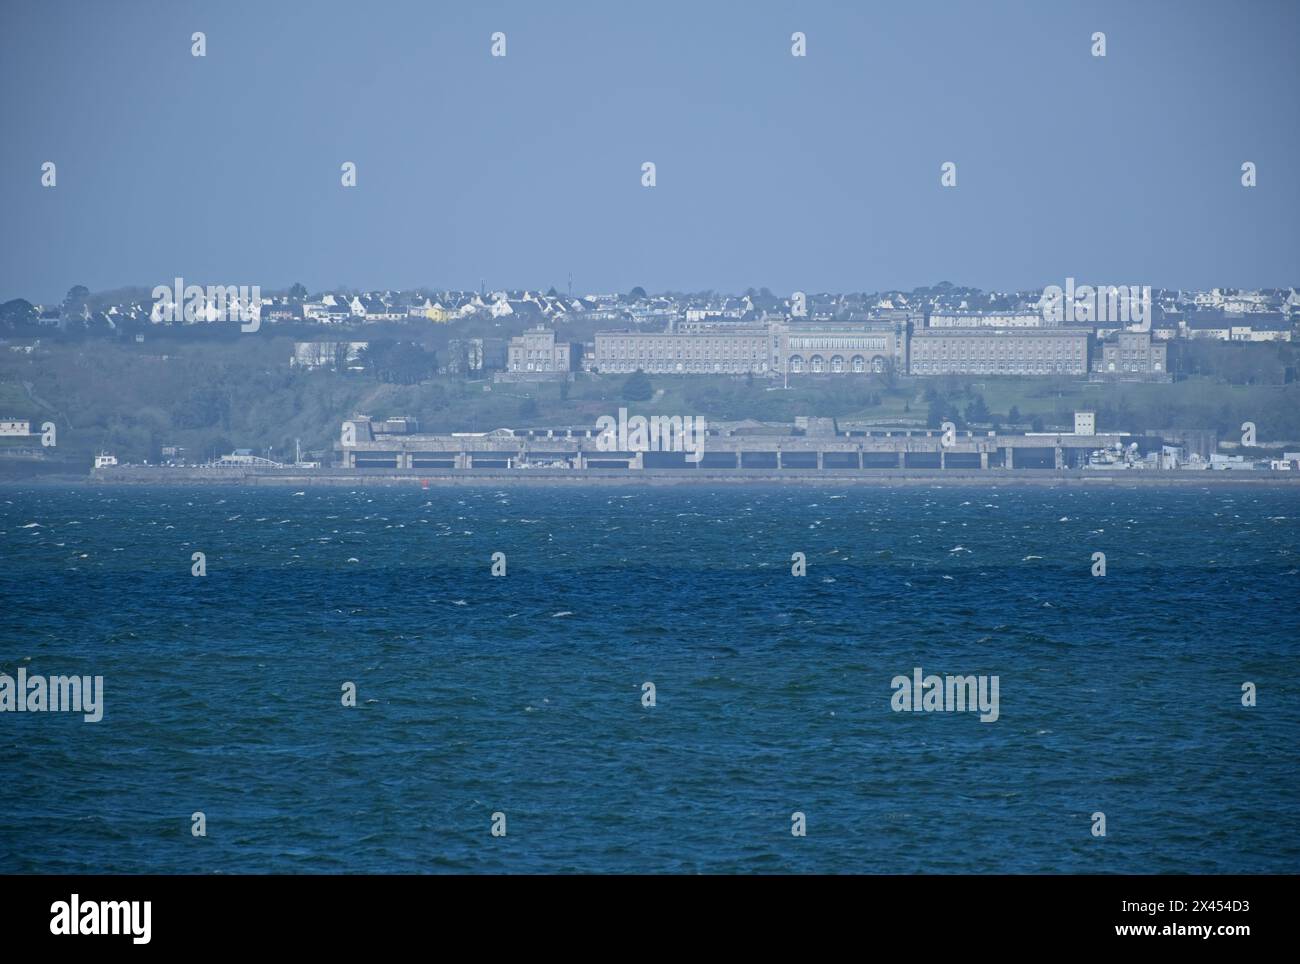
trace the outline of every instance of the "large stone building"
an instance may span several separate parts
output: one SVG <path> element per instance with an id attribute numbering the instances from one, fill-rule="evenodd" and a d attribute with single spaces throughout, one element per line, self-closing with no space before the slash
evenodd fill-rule
<path id="1" fill-rule="evenodd" d="M 540 324 L 537 328 L 528 330 L 521 335 L 511 338 L 507 348 L 507 371 L 513 373 L 568 373 L 571 369 L 571 347 L 568 342 L 557 342 L 554 331 Z"/>
<path id="2" fill-rule="evenodd" d="M 900 319 L 851 322 L 792 322 L 773 326 L 775 348 L 774 367 L 776 372 L 789 375 L 850 374 L 879 373 L 891 368 L 900 373 L 907 371 L 907 323 Z"/>
<path id="3" fill-rule="evenodd" d="M 1092 330 L 1074 327 L 996 327 L 973 325 L 914 329 L 913 315 L 901 310 L 850 320 L 783 320 L 760 324 L 704 324 L 672 327 L 663 332 L 609 331 L 595 333 L 592 370 L 616 375 L 642 370 L 649 374 L 760 374 L 774 377 L 870 374 L 890 371 L 925 376 L 949 374 L 1060 375 L 1088 375 Z"/>
<path id="4" fill-rule="evenodd" d="M 1130 378 L 1140 378 L 1146 380 L 1166 380 L 1168 376 L 1167 354 L 1168 346 L 1163 340 L 1153 340 L 1151 332 L 1121 331 L 1103 343 L 1093 370 L 1107 377 Z"/>
<path id="5" fill-rule="evenodd" d="M 766 374 L 771 368 L 771 333 L 769 328 L 738 325 L 695 330 L 687 332 L 669 330 L 662 332 L 611 331 L 595 333 L 594 370 L 604 373 L 630 373 L 639 369 L 649 374 Z"/>
<path id="6" fill-rule="evenodd" d="M 973 375 L 1086 375 L 1089 368 L 1089 346 L 1091 330 L 1081 328 L 1050 327 L 1046 328 L 928 328 L 915 331 L 911 341 L 911 374 L 923 376 L 950 374 Z"/>
<path id="7" fill-rule="evenodd" d="M 907 370 L 907 346 L 908 322 L 905 313 L 898 317 L 856 321 L 781 321 L 764 324 L 719 324 L 682 326 L 662 332 L 611 331 L 595 333 L 595 370 L 608 373 L 629 373 L 639 369 L 651 374 L 709 374 L 808 375 L 863 374 Z"/>

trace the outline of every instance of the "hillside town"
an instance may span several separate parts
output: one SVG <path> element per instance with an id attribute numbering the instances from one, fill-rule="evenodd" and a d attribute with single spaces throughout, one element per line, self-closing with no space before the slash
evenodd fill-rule
<path id="1" fill-rule="evenodd" d="M 117 464 L 417 468 L 390 454 L 350 462 L 335 440 L 340 419 L 366 425 L 375 409 L 403 414 L 375 424 L 421 424 L 460 468 L 475 464 L 471 451 L 445 439 L 497 431 L 586 433 L 612 400 L 640 403 L 660 412 L 669 404 L 710 419 L 711 431 L 804 436 L 797 420 L 829 424 L 857 452 L 855 467 L 934 468 L 980 468 L 1292 470 L 1300 438 L 1293 388 L 1300 382 L 1300 289 L 1177 291 L 1135 286 L 1050 285 L 1034 291 L 990 292 L 944 283 L 907 292 L 775 294 L 765 288 L 743 292 L 560 294 L 557 290 L 327 291 L 188 286 L 98 292 L 77 285 L 58 305 L 14 299 L 0 305 L 0 469 L 28 460 L 41 471 L 60 459 L 107 469 Z M 934 433 L 949 422 L 966 434 L 970 451 L 939 452 Z M 537 465 L 529 456 L 479 454 L 477 466 Z M 1079 436 L 1069 445 L 1037 447 L 1018 437 L 1038 433 Z M 774 467 L 828 469 L 840 457 L 796 467 L 793 442 Z M 1259 444 L 1232 441 L 1246 421 L 1262 425 Z M 610 459 L 588 459 L 573 451 L 552 461 L 597 468 Z M 762 467 L 769 456 L 736 451 L 735 468 Z M 1096 435 L 1076 431 L 1075 413 L 1095 413 Z M 49 425 L 61 446 L 39 441 Z"/>
<path id="2" fill-rule="evenodd" d="M 1218 288 L 1207 291 L 1147 289 L 1145 316 L 1138 323 L 1106 308 L 1106 287 L 1087 305 L 1082 284 L 1074 293 L 1081 310 L 1051 313 L 1044 291 L 995 292 L 943 284 L 929 288 L 868 294 L 797 293 L 781 297 L 764 288 L 737 295 L 662 293 L 562 295 L 555 290 L 326 292 L 309 296 L 304 286 L 243 301 L 233 288 L 203 289 L 192 311 L 177 312 L 158 298 L 95 296 L 79 285 L 58 305 L 34 304 L 18 298 L 0 305 L 0 333 L 14 351 L 29 351 L 33 337 L 108 337 L 144 343 L 161 330 L 196 333 L 225 324 L 228 317 L 251 318 L 257 331 L 294 333 L 293 366 L 307 368 L 360 368 L 370 332 L 400 328 L 416 332 L 457 331 L 439 347 L 436 371 L 447 374 L 493 373 L 499 380 L 566 379 L 578 372 L 741 375 L 777 378 L 890 373 L 922 377 L 944 375 L 1069 376 L 1078 378 L 1166 381 L 1176 376 L 1168 346 L 1188 341 L 1291 342 L 1300 323 L 1300 290 L 1294 287 L 1257 290 Z"/>

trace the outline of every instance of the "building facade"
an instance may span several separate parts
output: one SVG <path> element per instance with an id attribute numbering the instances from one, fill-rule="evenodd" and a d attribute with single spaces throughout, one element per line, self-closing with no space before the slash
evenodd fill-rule
<path id="1" fill-rule="evenodd" d="M 531 329 L 510 339 L 507 348 L 507 371 L 514 373 L 569 373 L 571 361 L 571 347 L 569 343 L 556 341 L 555 331 L 540 325 L 535 329 Z"/>
<path id="2" fill-rule="evenodd" d="M 1168 372 L 1167 359 L 1168 346 L 1163 340 L 1153 339 L 1151 332 L 1121 331 L 1103 343 L 1094 369 L 1106 376 L 1135 377 L 1162 379 L 1166 377 Z"/>
<path id="3" fill-rule="evenodd" d="M 651 374 L 845 375 L 879 373 L 889 370 L 907 372 L 909 315 L 899 311 L 889 317 L 852 321 L 775 321 L 762 324 L 703 322 L 686 322 L 662 332 L 611 331 L 595 333 L 593 370 L 610 373 L 629 373 L 639 369 Z"/>
<path id="4" fill-rule="evenodd" d="M 1087 375 L 1089 368 L 1090 329 L 1050 327 L 1046 328 L 927 328 L 914 331 L 911 342 L 911 374 L 924 376 L 951 374 L 972 375 Z"/>
<path id="5" fill-rule="evenodd" d="M 907 371 L 907 335 L 906 322 L 882 321 L 785 323 L 773 326 L 774 364 L 777 372 L 793 375 L 850 374 L 881 373 L 891 368 L 901 373 Z"/>
<path id="6" fill-rule="evenodd" d="M 650 374 L 767 374 L 770 369 L 771 336 L 768 328 L 735 326 L 683 331 L 648 332 L 624 331 L 597 332 L 595 336 L 593 369 L 603 373 L 630 373 L 639 369 Z"/>

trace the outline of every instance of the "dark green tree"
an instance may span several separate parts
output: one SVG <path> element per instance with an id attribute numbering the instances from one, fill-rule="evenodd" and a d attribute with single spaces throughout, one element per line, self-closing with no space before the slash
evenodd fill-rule
<path id="1" fill-rule="evenodd" d="M 991 414 L 982 395 L 977 394 L 967 405 L 965 409 L 965 418 L 968 423 L 975 424 L 984 424 L 989 421 Z"/>
<path id="2" fill-rule="evenodd" d="M 408 342 L 375 340 L 367 348 L 362 350 L 360 361 L 363 367 L 383 383 L 408 385 L 420 383 L 432 375 L 436 362 L 435 353 L 426 350 L 418 344 Z"/>
<path id="3" fill-rule="evenodd" d="M 622 388 L 622 397 L 628 401 L 648 401 L 653 395 L 653 387 L 648 376 L 641 369 L 637 369 L 634 373 L 628 376 Z"/>
<path id="4" fill-rule="evenodd" d="M 0 325 L 15 327 L 26 325 L 34 321 L 37 315 L 34 305 L 24 299 L 19 298 L 0 304 Z"/>

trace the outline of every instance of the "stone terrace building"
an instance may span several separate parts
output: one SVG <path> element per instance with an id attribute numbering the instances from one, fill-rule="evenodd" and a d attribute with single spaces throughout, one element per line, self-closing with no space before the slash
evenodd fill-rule
<path id="1" fill-rule="evenodd" d="M 613 331 L 596 332 L 594 369 L 602 373 L 630 373 L 639 369 L 650 374 L 713 374 L 765 374 L 770 370 L 769 355 L 770 336 L 767 327 L 737 326 L 736 327 L 704 329 L 688 332 L 673 331 L 657 332 Z"/>
<path id="2" fill-rule="evenodd" d="M 911 345 L 911 374 L 923 376 L 950 374 L 977 375 L 1087 375 L 1089 367 L 1090 329 L 1055 327 L 1051 328 L 970 328 L 922 329 L 914 332 Z"/>
<path id="3" fill-rule="evenodd" d="M 1109 377 L 1163 381 L 1169 380 L 1167 362 L 1167 344 L 1160 340 L 1153 341 L 1151 332 L 1121 331 L 1101 345 L 1101 353 L 1095 365 L 1095 371 Z"/>
<path id="4" fill-rule="evenodd" d="M 566 342 L 556 342 L 555 331 L 540 325 L 535 329 L 531 329 L 518 336 L 511 338 L 507 347 L 507 371 L 513 373 L 566 373 L 570 372 L 571 346 Z"/>
<path id="5" fill-rule="evenodd" d="M 595 339 L 595 369 L 603 373 L 629 373 L 639 369 L 651 374 L 694 374 L 823 375 L 880 373 L 892 365 L 896 371 L 906 372 L 908 322 L 903 314 L 896 320 L 797 322 L 774 322 L 763 325 L 744 324 L 703 326 L 652 333 L 625 331 L 596 332 Z"/>
<path id="6" fill-rule="evenodd" d="M 828 321 L 824 322 L 778 324 L 773 326 L 775 349 L 775 371 L 792 375 L 813 374 L 858 374 L 882 372 L 892 364 L 897 372 L 905 372 L 907 364 L 906 324 L 890 321 L 871 321 L 843 322 Z"/>

